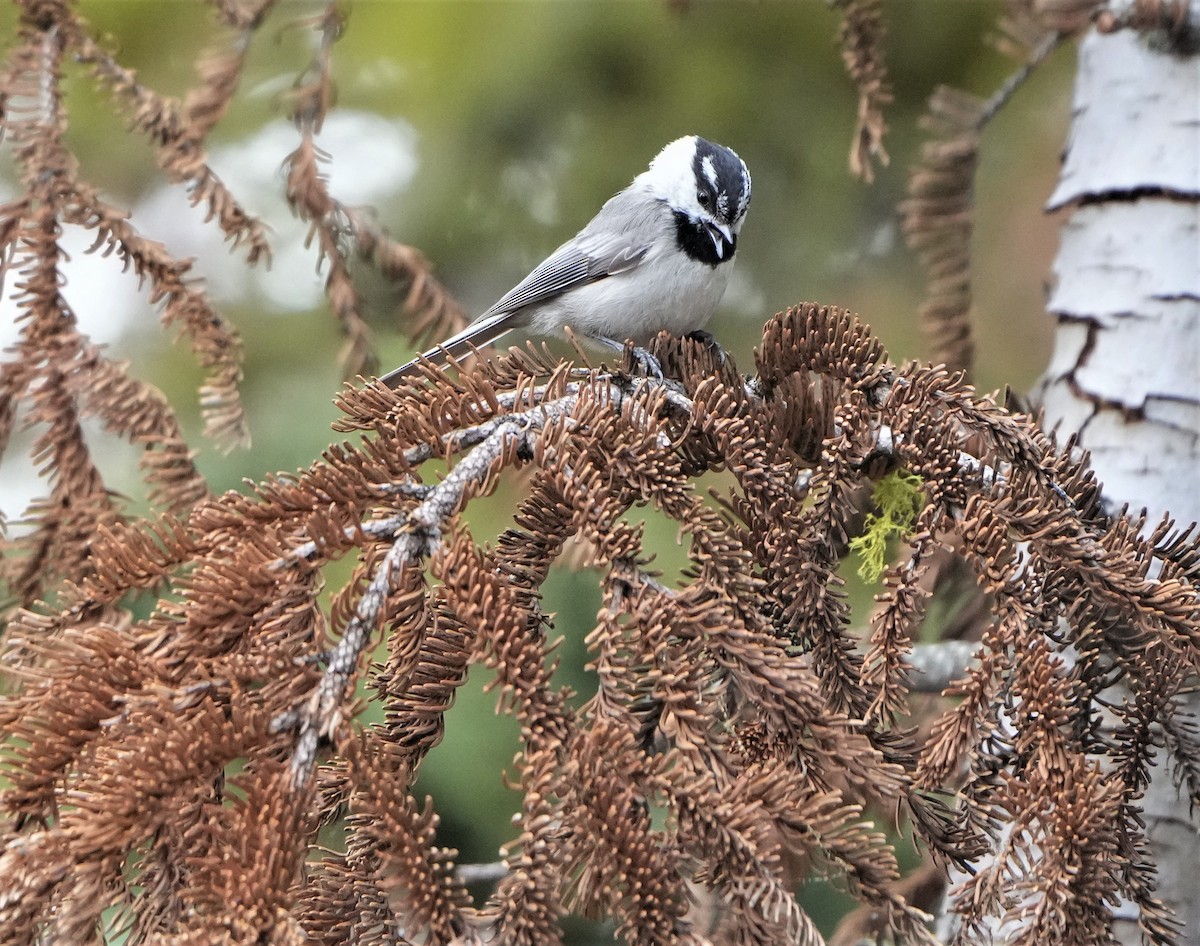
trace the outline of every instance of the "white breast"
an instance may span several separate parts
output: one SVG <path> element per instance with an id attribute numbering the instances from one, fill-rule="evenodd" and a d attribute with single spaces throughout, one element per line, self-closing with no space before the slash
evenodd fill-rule
<path id="1" fill-rule="evenodd" d="M 714 267 L 692 260 L 666 243 L 664 251 L 652 254 L 634 269 L 575 289 L 535 307 L 529 323 L 536 332 L 550 335 L 566 325 L 582 334 L 607 337 L 619 341 L 629 339 L 642 345 L 663 329 L 677 336 L 700 329 L 707 324 L 724 293 L 733 260 Z"/>

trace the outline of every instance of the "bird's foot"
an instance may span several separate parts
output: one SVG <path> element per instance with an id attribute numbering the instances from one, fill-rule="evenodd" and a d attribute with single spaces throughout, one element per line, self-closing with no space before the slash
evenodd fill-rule
<path id="1" fill-rule="evenodd" d="M 660 362 L 647 348 L 631 344 L 627 349 L 626 344 L 604 336 L 597 335 L 592 337 L 598 342 L 623 354 L 628 351 L 631 360 L 636 371 L 651 379 L 659 381 L 665 380 Z"/>
<path id="2" fill-rule="evenodd" d="M 647 349 L 640 346 L 631 346 L 629 350 L 631 359 L 639 372 L 648 378 L 658 381 L 664 381 L 664 374 L 659 360 Z"/>

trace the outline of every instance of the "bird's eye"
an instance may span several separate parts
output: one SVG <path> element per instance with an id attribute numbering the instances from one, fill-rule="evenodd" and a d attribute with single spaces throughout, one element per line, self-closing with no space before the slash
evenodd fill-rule
<path id="1" fill-rule="evenodd" d="M 699 191 L 697 194 L 697 199 L 700 205 L 706 207 L 708 206 L 710 199 L 709 195 L 703 191 Z"/>

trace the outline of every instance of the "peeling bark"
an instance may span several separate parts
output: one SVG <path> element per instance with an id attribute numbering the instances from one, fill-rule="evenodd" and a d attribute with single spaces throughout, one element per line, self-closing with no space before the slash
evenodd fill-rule
<path id="1" fill-rule="evenodd" d="M 1038 390 L 1048 426 L 1057 425 L 1061 436 L 1077 431 L 1080 445 L 1090 452 L 1111 510 L 1147 508 L 1152 523 L 1168 512 L 1184 525 L 1200 518 L 1200 258 L 1200 65 L 1195 55 L 1171 54 L 1143 34 L 1127 31 L 1107 35 L 1091 34 L 1082 42 L 1071 133 L 1060 183 L 1048 209 L 1071 208 L 1071 216 L 1065 224 L 1048 308 L 1059 320 L 1054 354 Z M 1159 896 L 1175 910 L 1182 925 L 1180 944 L 1200 944 L 1200 831 L 1169 771 L 1159 767 L 1143 801 L 1158 871 Z M 1139 942 L 1137 910 L 1124 903 L 1117 910 L 1117 937 L 1123 942 Z M 1200 699 L 1191 698 L 1193 713 L 1200 709 Z"/>

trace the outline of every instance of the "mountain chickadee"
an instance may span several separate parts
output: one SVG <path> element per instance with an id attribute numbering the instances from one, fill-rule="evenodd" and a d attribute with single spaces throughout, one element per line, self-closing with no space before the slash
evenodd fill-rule
<path id="1" fill-rule="evenodd" d="M 694 135 L 670 142 L 629 186 L 611 198 L 579 233 L 556 250 L 513 289 L 460 332 L 420 357 L 440 361 L 489 344 L 512 329 L 530 327 L 536 334 L 551 334 L 566 326 L 620 352 L 626 337 L 641 346 L 662 329 L 678 336 L 704 327 L 723 295 L 751 194 L 751 177 L 745 164 L 733 150 Z M 417 358 L 381 377 L 392 388 L 420 362 Z M 650 373 L 660 373 L 648 351 L 638 354 Z"/>

